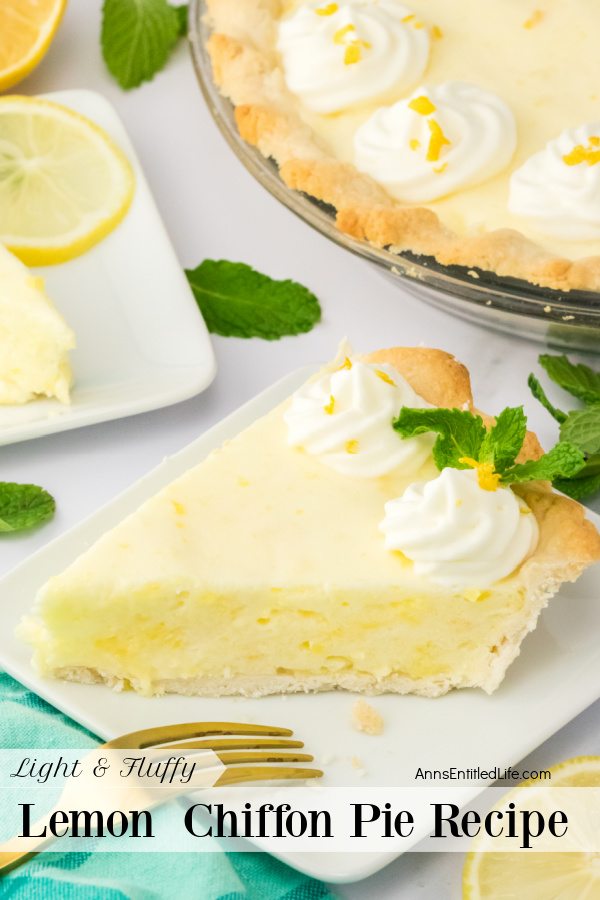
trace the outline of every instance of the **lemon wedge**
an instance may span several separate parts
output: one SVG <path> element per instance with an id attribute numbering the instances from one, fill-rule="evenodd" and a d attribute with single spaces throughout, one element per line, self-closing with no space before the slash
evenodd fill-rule
<path id="1" fill-rule="evenodd" d="M 66 5 L 66 0 L 3 0 L 0 4 L 0 91 L 6 90 L 27 76 L 43 58 L 57 29 Z"/>
<path id="2" fill-rule="evenodd" d="M 17 96 L 0 97 L 0 241 L 28 265 L 45 265 L 63 262 L 83 253 L 107 235 L 122 220 L 130 205 L 134 191 L 134 177 L 130 164 L 122 152 L 96 124 L 68 108 L 46 100 Z"/>
<path id="3" fill-rule="evenodd" d="M 578 900 L 600 898 L 600 853 L 588 852 L 492 852 L 493 839 L 482 837 L 475 841 L 474 850 L 467 855 L 463 872 L 463 900 L 511 900 L 522 897 L 531 900 Z M 600 756 L 584 756 L 571 759 L 552 768 L 551 787 L 535 787 L 536 797 L 551 796 L 553 788 L 587 787 L 600 788 Z M 518 805 L 520 787 L 513 790 L 502 802 L 502 806 L 510 799 Z M 525 782 L 523 786 L 532 787 L 533 782 Z"/>

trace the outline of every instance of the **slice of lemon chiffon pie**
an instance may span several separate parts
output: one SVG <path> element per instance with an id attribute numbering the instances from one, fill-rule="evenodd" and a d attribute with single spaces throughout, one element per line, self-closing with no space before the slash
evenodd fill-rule
<path id="1" fill-rule="evenodd" d="M 146 502 L 42 588 L 20 633 L 35 647 L 34 664 L 45 675 L 156 694 L 250 695 L 336 689 L 440 695 L 458 686 L 495 690 L 551 595 L 600 557 L 600 537 L 580 505 L 552 491 L 546 479 L 575 472 L 583 463 L 578 451 L 563 443 L 544 456 L 534 435 L 526 433 L 522 408 L 503 411 L 494 424 L 473 413 L 469 375 L 463 366 L 441 350 L 396 348 L 361 356 L 341 356 L 310 379 L 295 394 Z"/>

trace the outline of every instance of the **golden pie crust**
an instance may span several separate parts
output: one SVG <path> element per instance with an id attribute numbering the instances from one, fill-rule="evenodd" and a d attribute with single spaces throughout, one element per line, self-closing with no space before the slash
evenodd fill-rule
<path id="1" fill-rule="evenodd" d="M 359 172 L 353 165 L 339 161 L 321 147 L 310 129 L 295 111 L 293 99 L 287 89 L 274 47 L 276 26 L 284 5 L 280 0 L 207 0 L 208 17 L 212 32 L 207 45 L 212 64 L 214 81 L 223 95 L 232 101 L 239 133 L 243 139 L 277 162 L 282 180 L 291 189 L 305 193 L 336 208 L 336 225 L 342 232 L 379 248 L 388 248 L 395 253 L 409 252 L 434 258 L 441 264 L 476 268 L 527 281 L 541 287 L 565 291 L 573 290 L 600 291 L 600 255 L 573 260 L 556 256 L 516 230 L 500 229 L 473 236 L 459 235 L 443 225 L 436 213 L 425 207 L 408 207 L 395 200 L 370 177 Z"/>

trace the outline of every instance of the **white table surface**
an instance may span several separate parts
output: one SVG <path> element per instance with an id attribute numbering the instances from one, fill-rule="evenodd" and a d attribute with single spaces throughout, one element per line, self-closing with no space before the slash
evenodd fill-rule
<path id="1" fill-rule="evenodd" d="M 29 94 L 86 87 L 101 92 L 116 106 L 130 134 L 182 264 L 191 268 L 207 257 L 244 261 L 275 277 L 298 279 L 319 295 L 324 321 L 308 335 L 272 342 L 214 338 L 219 373 L 213 385 L 199 397 L 164 410 L 0 449 L 0 478 L 43 484 L 59 501 L 55 521 L 31 536 L 1 539 L 0 570 L 1 575 L 53 537 L 80 521 L 162 460 L 291 369 L 331 357 L 340 338 L 346 335 L 359 351 L 397 344 L 424 343 L 451 351 L 471 369 L 476 402 L 491 413 L 509 404 L 524 403 L 531 424 L 548 445 L 557 438 L 551 420 L 528 394 L 525 378 L 534 367 L 541 346 L 469 325 L 399 293 L 367 265 L 324 239 L 282 207 L 244 170 L 224 142 L 203 103 L 184 41 L 165 71 L 140 89 L 124 94 L 108 76 L 99 51 L 100 0 L 71 0 L 57 37 L 41 66 L 17 90 Z M 414 854 L 401 859 L 365 882 L 332 889 L 338 898 L 390 900 L 442 900 L 460 897 L 461 856 L 454 854 Z M 531 768 L 540 768 L 573 755 L 600 752 L 600 707 L 597 703 L 551 739 L 530 758 Z"/>

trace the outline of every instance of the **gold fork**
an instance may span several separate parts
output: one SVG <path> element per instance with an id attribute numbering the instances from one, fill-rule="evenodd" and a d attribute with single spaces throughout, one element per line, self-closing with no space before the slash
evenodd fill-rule
<path id="1" fill-rule="evenodd" d="M 304 746 L 303 742 L 289 739 L 293 732 L 289 729 L 271 726 L 225 722 L 205 722 L 155 727 L 127 734 L 95 747 L 91 753 L 96 758 L 101 751 L 142 750 L 163 750 L 165 758 L 174 751 L 196 752 L 211 751 L 223 767 L 210 783 L 211 787 L 264 781 L 299 780 L 321 777 L 324 773 L 318 769 L 281 765 L 285 763 L 299 763 L 312 762 L 314 756 L 296 751 Z M 126 798 L 132 809 L 148 810 L 198 787 L 190 782 L 183 784 L 175 784 L 161 789 L 119 784 L 119 801 Z M 0 876 L 25 861 L 54 837 L 34 836 L 30 838 L 14 838 L 0 845 Z M 76 802 L 82 806 L 82 789 L 74 780 L 65 786 L 55 806 L 31 826 L 30 831 L 37 835 L 48 826 L 52 813 Z M 104 781 L 99 779 L 97 784 L 86 782 L 85 808 L 101 811 L 115 806 Z M 276 763 L 280 765 L 259 765 L 265 763 Z"/>

